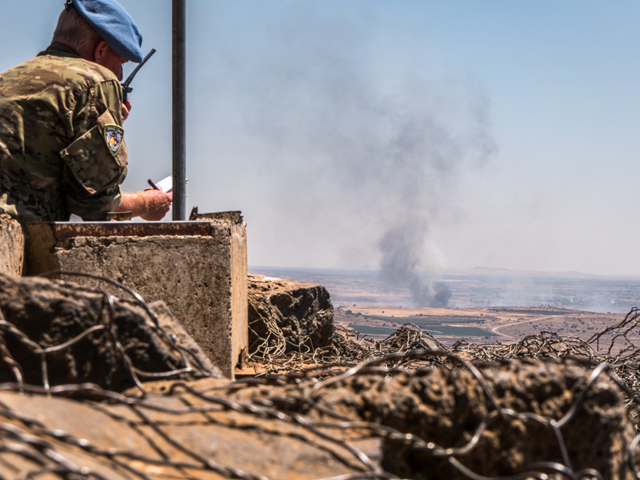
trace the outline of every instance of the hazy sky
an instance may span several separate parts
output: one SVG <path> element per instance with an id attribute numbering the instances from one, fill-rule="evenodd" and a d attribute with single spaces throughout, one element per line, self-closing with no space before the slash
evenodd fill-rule
<path id="1" fill-rule="evenodd" d="M 583 0 L 437 0 L 264 0 L 246 1 L 188 0 L 188 207 L 198 205 L 201 212 L 241 209 L 249 227 L 249 263 L 255 265 L 310 267 L 378 267 L 391 237 L 403 248 L 409 243 L 418 266 L 435 270 L 481 266 L 553 271 L 576 270 L 589 273 L 640 275 L 639 221 L 640 124 L 640 2 L 633 0 L 610 2 Z M 125 127 L 130 154 L 130 173 L 124 187 L 129 191 L 144 188 L 148 178 L 160 179 L 171 172 L 170 0 L 121 0 L 145 35 L 143 50 L 158 49 L 158 53 L 137 77 L 131 97 L 135 108 Z M 27 60 L 48 45 L 63 0 L 23 0 L 5 3 L 0 21 L 1 71 Z"/>

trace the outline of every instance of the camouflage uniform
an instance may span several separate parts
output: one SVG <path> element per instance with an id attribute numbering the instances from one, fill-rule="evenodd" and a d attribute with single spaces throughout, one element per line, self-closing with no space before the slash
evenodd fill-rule
<path id="1" fill-rule="evenodd" d="M 67 221 L 72 212 L 86 220 L 103 220 L 109 211 L 117 210 L 121 202 L 120 184 L 124 181 L 127 171 L 127 149 L 122 138 L 122 89 L 115 75 L 109 69 L 83 59 L 68 46 L 54 42 L 50 47 L 35 58 L 0 75 L 0 209 L 23 223 L 37 221 Z"/>

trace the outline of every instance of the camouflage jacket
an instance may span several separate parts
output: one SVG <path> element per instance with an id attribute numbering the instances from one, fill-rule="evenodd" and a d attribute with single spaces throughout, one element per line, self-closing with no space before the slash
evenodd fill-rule
<path id="1" fill-rule="evenodd" d="M 29 61 L 0 74 L 0 209 L 23 223 L 38 221 L 67 221 L 72 212 L 86 220 L 103 220 L 108 212 L 117 209 L 121 202 L 120 184 L 124 181 L 127 171 L 127 149 L 123 139 L 121 108 L 123 99 L 121 87 L 115 75 L 108 69 L 83 59 L 68 46 L 54 42 L 48 49 Z"/>

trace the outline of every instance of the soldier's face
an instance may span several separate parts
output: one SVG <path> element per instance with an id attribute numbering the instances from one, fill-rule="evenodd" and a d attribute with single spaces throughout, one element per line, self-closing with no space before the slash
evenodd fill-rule
<path id="1" fill-rule="evenodd" d="M 123 79 L 123 64 L 129 61 L 125 58 L 120 56 L 114 51 L 102 40 L 96 47 L 94 54 L 94 61 L 112 71 L 121 82 Z"/>

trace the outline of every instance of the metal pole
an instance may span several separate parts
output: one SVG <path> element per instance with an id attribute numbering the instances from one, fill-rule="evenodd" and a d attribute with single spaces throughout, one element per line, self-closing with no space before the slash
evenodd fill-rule
<path id="1" fill-rule="evenodd" d="M 173 52 L 172 56 L 173 106 L 173 220 L 186 220 L 186 89 L 186 0 L 173 0 L 172 13 L 172 38 Z"/>

